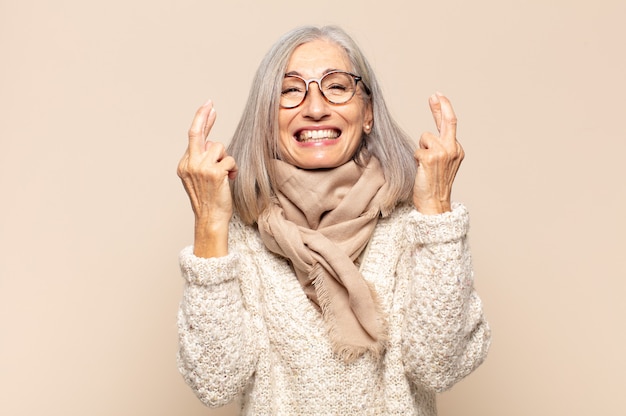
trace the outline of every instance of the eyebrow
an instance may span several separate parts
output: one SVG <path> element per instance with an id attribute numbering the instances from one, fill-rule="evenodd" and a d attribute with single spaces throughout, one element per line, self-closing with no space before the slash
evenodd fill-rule
<path id="1" fill-rule="evenodd" d="M 290 71 L 286 73 L 285 72 L 285 76 L 292 76 L 294 75 L 302 77 L 302 75 L 297 71 Z M 335 68 L 330 68 L 323 71 L 323 75 L 325 75 L 328 73 L 335 71 L 346 71 L 344 70 L 343 70 Z"/>

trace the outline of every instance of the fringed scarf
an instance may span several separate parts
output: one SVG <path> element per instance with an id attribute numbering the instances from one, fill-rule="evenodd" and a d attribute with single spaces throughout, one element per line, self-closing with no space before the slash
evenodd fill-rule
<path id="1" fill-rule="evenodd" d="M 308 298 L 318 306 L 321 311 L 335 353 L 348 363 L 368 351 L 378 358 L 382 354 L 387 337 L 387 323 L 373 287 L 364 279 L 355 263 L 367 245 L 380 215 L 389 215 L 381 210 L 381 204 L 388 189 L 381 166 L 376 157 L 371 157 L 365 168 L 352 161 L 334 169 L 322 170 L 303 170 L 278 160 L 273 160 L 277 178 L 276 193 L 277 199 L 267 207 L 258 219 L 259 229 L 262 239 L 269 250 L 290 259 L 300 283 Z"/>

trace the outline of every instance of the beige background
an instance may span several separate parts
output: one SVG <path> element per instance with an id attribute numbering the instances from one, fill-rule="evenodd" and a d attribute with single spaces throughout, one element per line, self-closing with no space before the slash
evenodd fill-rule
<path id="1" fill-rule="evenodd" d="M 464 201 L 472 212 L 471 240 L 479 289 L 494 333 L 492 349 L 485 365 L 440 398 L 440 415 L 567 415 L 618 414 L 624 411 L 626 280 L 624 245 L 626 198 L 624 184 L 626 69 L 625 1 L 455 1 L 266 1 L 54 0 L 0 1 L 0 415 L 231 415 L 232 409 L 210 411 L 202 407 L 177 373 L 175 315 L 182 287 L 177 266 L 177 251 L 191 241 L 192 216 L 174 168 L 185 147 L 187 129 L 196 107 L 213 97 L 219 114 L 213 137 L 227 142 L 241 113 L 254 70 L 265 52 L 278 36 L 296 25 L 336 23 L 346 28 L 361 44 L 378 73 L 395 117 L 414 136 L 433 129 L 426 98 L 437 89 L 451 97 L 459 118 L 459 136 L 468 154 L 455 187 L 455 199 Z"/>

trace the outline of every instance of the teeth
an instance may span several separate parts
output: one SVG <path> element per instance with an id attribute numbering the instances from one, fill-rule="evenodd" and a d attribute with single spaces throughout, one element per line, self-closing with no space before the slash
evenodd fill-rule
<path id="1" fill-rule="evenodd" d="M 302 142 L 307 141 L 318 141 L 330 139 L 336 139 L 339 135 L 338 131 L 330 129 L 325 130 L 305 130 L 300 133 L 298 137 L 298 141 Z"/>

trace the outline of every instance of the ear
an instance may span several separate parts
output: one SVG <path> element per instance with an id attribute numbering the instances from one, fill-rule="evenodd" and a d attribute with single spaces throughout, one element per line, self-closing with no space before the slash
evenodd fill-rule
<path id="1" fill-rule="evenodd" d="M 363 122 L 363 130 L 365 134 L 369 134 L 371 132 L 373 124 L 373 113 L 372 106 L 371 102 L 368 102 L 366 106 L 365 111 Z"/>

